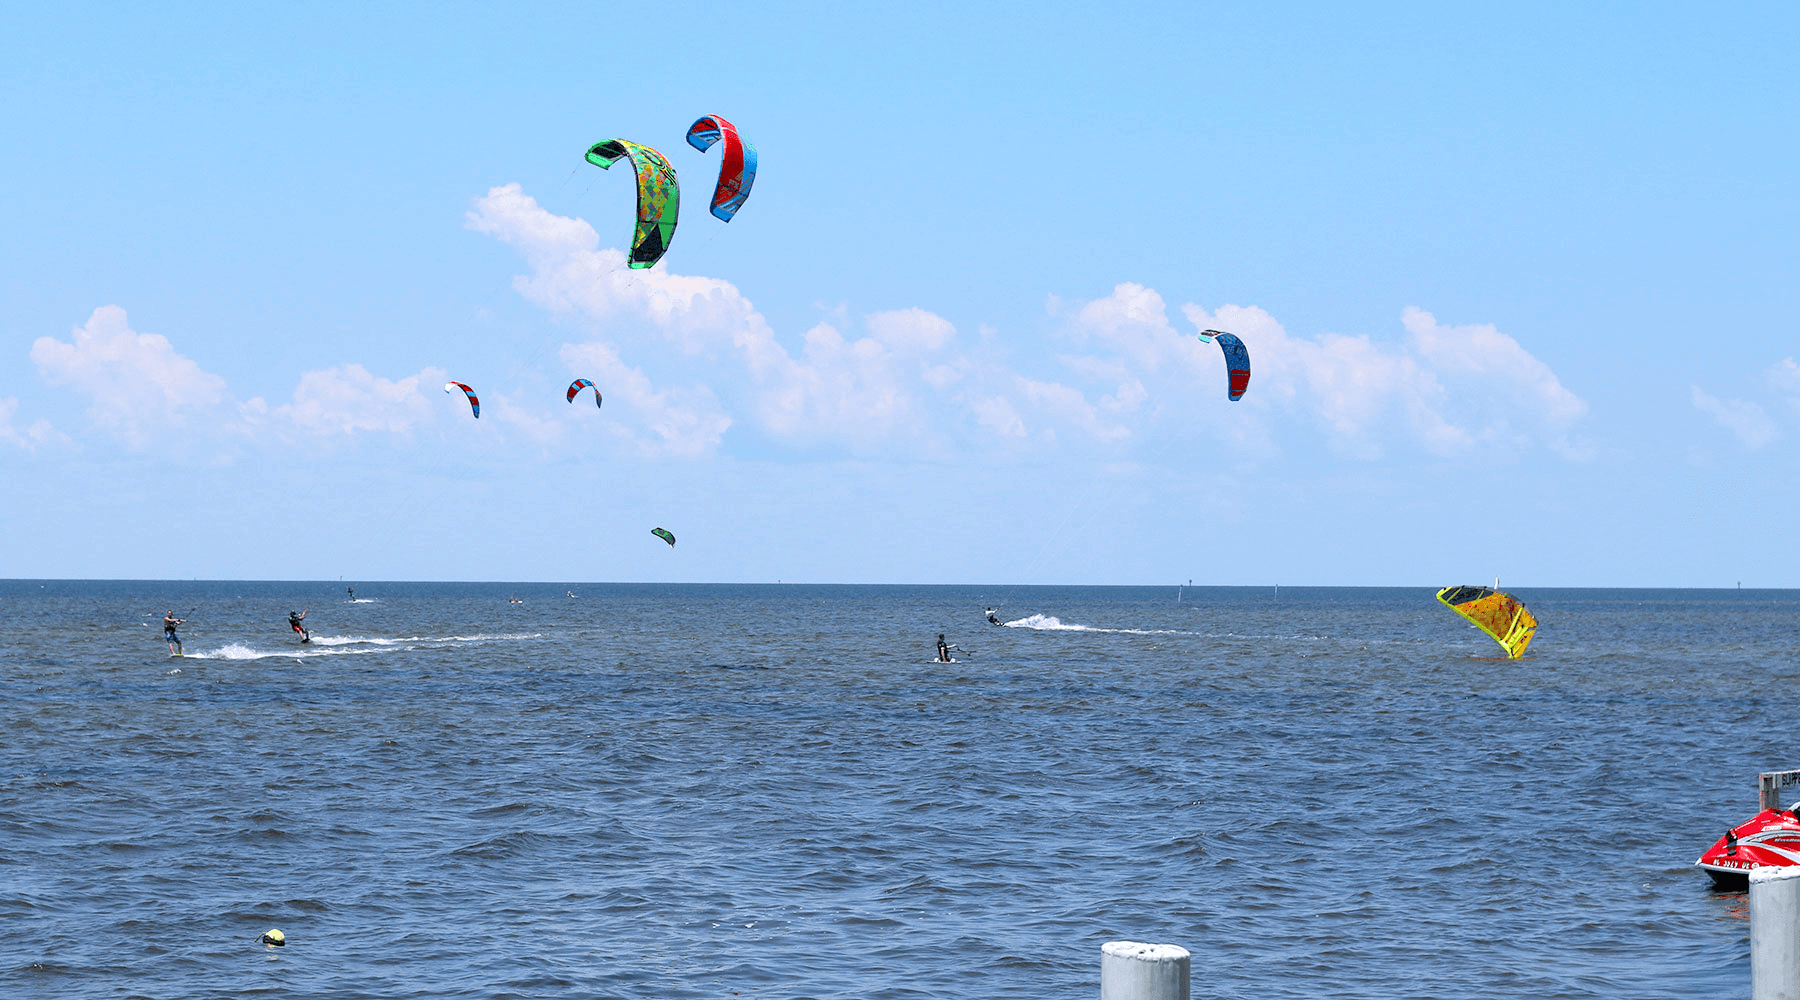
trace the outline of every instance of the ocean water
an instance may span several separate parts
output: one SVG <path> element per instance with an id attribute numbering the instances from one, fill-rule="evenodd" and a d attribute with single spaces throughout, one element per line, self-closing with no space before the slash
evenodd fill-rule
<path id="1" fill-rule="evenodd" d="M 358 583 L 354 604 L 337 583 L 4 581 L 0 596 L 0 997 L 1088 998 L 1097 994 L 1101 943 L 1122 938 L 1190 949 L 1195 997 L 1748 997 L 1747 899 L 1713 890 L 1691 863 L 1726 827 L 1756 812 L 1756 772 L 1800 765 L 1793 698 L 1800 662 L 1800 591 L 1517 590 L 1543 622 L 1529 657 L 1514 662 L 1421 589 L 1159 588 Z M 157 619 L 170 607 L 190 614 L 183 659 L 168 659 Z M 299 646 L 284 616 L 304 606 L 317 639 Z M 964 648 L 954 665 L 930 661 L 937 632 Z M 281 950 L 255 942 L 271 926 L 288 936 Z"/>

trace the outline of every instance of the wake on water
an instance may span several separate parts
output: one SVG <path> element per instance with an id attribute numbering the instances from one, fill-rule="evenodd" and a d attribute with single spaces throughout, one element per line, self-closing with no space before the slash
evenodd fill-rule
<path id="1" fill-rule="evenodd" d="M 193 659 L 254 660 L 265 658 L 306 658 L 337 655 L 357 655 L 375 653 L 393 647 L 409 649 L 429 645 L 459 645 L 495 641 L 522 640 L 541 638 L 542 633 L 434 637 L 418 636 L 402 638 L 379 638 L 359 636 L 327 636 L 313 635 L 310 641 L 275 650 L 260 650 L 241 643 L 231 643 L 217 650 L 188 652 L 184 657 Z"/>
<path id="2" fill-rule="evenodd" d="M 1188 630 L 1160 629 L 1110 628 L 1060 622 L 1056 616 L 1034 614 L 1027 617 L 1001 623 L 1003 627 L 1027 629 L 1040 631 L 1130 635 L 1163 636 L 1171 635 L 1213 639 L 1243 639 L 1323 641 L 1331 637 L 1322 635 L 1276 634 L 1249 634 L 1226 631 L 1201 632 Z"/>
<path id="3" fill-rule="evenodd" d="M 1107 628 L 1063 623 L 1057 617 L 1040 614 L 1034 614 L 1027 617 L 1002 623 L 1003 627 L 1030 629 L 1044 631 L 1066 631 L 1100 633 L 1149 635 L 1182 635 L 1201 636 L 1206 633 L 1179 630 L 1159 629 L 1151 630 L 1120 628 Z"/>
<path id="4" fill-rule="evenodd" d="M 358 636 L 325 636 L 314 634 L 311 638 L 309 645 L 330 647 L 352 645 L 397 646 L 415 644 L 421 642 L 434 641 L 420 636 L 394 638 L 373 638 Z"/>
<path id="5" fill-rule="evenodd" d="M 258 650 L 239 643 L 232 643 L 212 652 L 188 652 L 183 657 L 187 659 L 212 659 L 246 661 L 272 657 L 295 658 L 304 657 L 309 658 L 331 655 L 364 654 L 378 652 L 378 649 L 310 649 L 308 644 L 295 646 L 287 649 L 271 651 Z"/>

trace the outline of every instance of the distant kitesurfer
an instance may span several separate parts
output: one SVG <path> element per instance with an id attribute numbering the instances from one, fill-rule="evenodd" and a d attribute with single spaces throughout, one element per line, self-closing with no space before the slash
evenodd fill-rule
<path id="1" fill-rule="evenodd" d="M 353 603 L 354 599 L 354 586 L 346 588 L 350 599 Z"/>
<path id="2" fill-rule="evenodd" d="M 945 634 L 939 633 L 937 639 L 936 646 L 937 662 L 944 663 L 949 663 L 954 661 L 951 655 L 951 646 L 946 643 Z"/>
<path id="3" fill-rule="evenodd" d="M 310 642 L 310 631 L 301 623 L 310 609 L 309 608 L 298 612 L 290 611 L 288 618 L 291 629 L 302 636 L 302 644 Z"/>
<path id="4" fill-rule="evenodd" d="M 998 620 L 994 612 L 990 611 L 987 616 L 987 622 L 997 626 L 1004 624 Z"/>
<path id="5" fill-rule="evenodd" d="M 166 641 L 169 645 L 170 655 L 182 655 L 182 644 L 176 630 L 178 626 L 184 623 L 185 619 L 176 618 L 174 610 L 170 608 L 163 621 Z"/>

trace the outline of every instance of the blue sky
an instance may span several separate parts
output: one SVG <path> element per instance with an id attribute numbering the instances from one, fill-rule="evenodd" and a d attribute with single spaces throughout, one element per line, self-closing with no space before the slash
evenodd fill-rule
<path id="1" fill-rule="evenodd" d="M 0 38 L 0 260 L 0 577 L 1445 585 L 1492 580 L 1527 586 L 1800 586 L 1790 500 L 1800 489 L 1799 215 L 1792 6 L 1512 5 L 1474 12 L 1431 5 L 926 5 L 863 12 L 840 4 L 307 7 L 52 5 L 8 12 Z M 650 272 L 618 268 L 635 198 L 627 175 L 583 163 L 587 145 L 614 136 L 656 145 L 681 173 L 685 209 L 669 254 Z M 687 124 L 709 112 L 731 118 L 760 153 L 754 194 L 729 226 L 704 212 L 719 161 L 681 141 Z M 1221 352 L 1193 336 L 1207 326 L 1241 335 L 1256 371 L 1244 400 L 1227 402 Z M 562 398 L 575 376 L 601 384 L 604 409 Z M 482 419 L 440 390 L 447 378 L 479 390 Z"/>

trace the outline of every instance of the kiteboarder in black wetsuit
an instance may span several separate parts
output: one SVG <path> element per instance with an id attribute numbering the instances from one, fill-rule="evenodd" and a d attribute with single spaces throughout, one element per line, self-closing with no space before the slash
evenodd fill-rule
<path id="1" fill-rule="evenodd" d="M 170 608 L 163 621 L 165 633 L 165 640 L 169 645 L 170 655 L 180 655 L 182 651 L 182 643 L 176 631 L 177 627 L 185 622 L 185 619 L 176 618 L 174 610 Z"/>
<path id="2" fill-rule="evenodd" d="M 997 619 L 996 614 L 997 609 L 989 609 L 987 616 L 987 621 L 993 625 L 1000 626 L 1004 624 Z"/>
<path id="3" fill-rule="evenodd" d="M 954 661 L 951 655 L 951 647 L 946 643 L 944 634 L 940 633 L 937 638 L 936 647 L 937 662 L 944 663 L 949 663 Z"/>
<path id="4" fill-rule="evenodd" d="M 310 608 L 297 612 L 290 611 L 288 618 L 292 631 L 302 635 L 302 643 L 310 643 L 310 634 L 308 629 L 301 624 Z"/>

